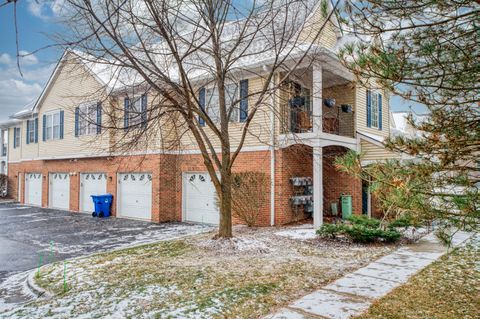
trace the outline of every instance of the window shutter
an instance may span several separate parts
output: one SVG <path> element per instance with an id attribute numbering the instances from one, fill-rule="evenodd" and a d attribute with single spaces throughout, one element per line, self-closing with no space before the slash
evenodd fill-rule
<path id="1" fill-rule="evenodd" d="M 201 88 L 199 92 L 199 101 L 200 107 L 203 113 L 205 113 L 205 92 L 206 94 L 205 88 Z M 202 127 L 203 126 L 205 125 L 205 121 L 200 115 L 199 118 L 199 123 Z"/>
<path id="2" fill-rule="evenodd" d="M 382 130 L 382 95 L 380 94 L 378 94 L 378 129 L 381 130 Z"/>
<path id="3" fill-rule="evenodd" d="M 78 137 L 79 135 L 79 107 L 76 107 L 75 110 L 75 122 L 74 133 L 75 137 Z"/>
<path id="4" fill-rule="evenodd" d="M 29 144 L 29 133 L 30 129 L 29 126 L 30 120 L 27 120 L 26 129 L 26 144 Z"/>
<path id="5" fill-rule="evenodd" d="M 15 149 L 17 146 L 17 129 L 18 128 L 14 127 L 14 133 L 13 148 Z"/>
<path id="6" fill-rule="evenodd" d="M 146 128 L 147 126 L 147 96 L 145 93 L 141 98 L 141 124 L 142 128 Z"/>
<path id="7" fill-rule="evenodd" d="M 34 132 L 34 137 L 35 143 L 38 143 L 38 118 L 39 117 L 35 118 L 34 127 L 35 131 Z"/>
<path id="8" fill-rule="evenodd" d="M 46 115 L 43 115 L 43 119 L 42 134 L 42 140 L 45 141 L 46 141 Z"/>
<path id="9" fill-rule="evenodd" d="M 240 122 L 245 122 L 248 116 L 248 79 L 240 81 Z"/>
<path id="10" fill-rule="evenodd" d="M 102 105 L 99 101 L 97 104 L 96 115 L 96 125 L 97 123 L 96 129 L 96 133 L 99 134 L 101 133 L 102 127 Z"/>
<path id="11" fill-rule="evenodd" d="M 125 130 L 128 129 L 129 121 L 128 116 L 129 118 L 129 99 L 127 96 L 124 100 L 124 128 Z"/>
<path id="12" fill-rule="evenodd" d="M 62 111 L 64 110 L 60 111 L 60 139 L 63 139 L 64 137 L 64 111 Z"/>
<path id="13" fill-rule="evenodd" d="M 371 127 L 371 94 L 372 94 L 370 90 L 367 90 L 367 127 Z"/>

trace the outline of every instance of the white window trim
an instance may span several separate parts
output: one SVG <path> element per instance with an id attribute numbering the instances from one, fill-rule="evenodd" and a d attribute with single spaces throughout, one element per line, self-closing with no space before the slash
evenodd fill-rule
<path id="1" fill-rule="evenodd" d="M 207 114 L 212 120 L 215 124 L 220 122 L 220 116 L 218 98 L 218 88 L 215 86 L 206 86 L 205 89 L 205 110 Z M 226 97 L 227 109 L 227 113 L 230 108 L 231 103 L 236 101 L 237 103 L 236 108 L 231 112 L 230 122 L 240 122 L 240 99 L 239 101 L 240 95 L 240 86 L 239 82 L 231 82 L 226 84 L 226 91 L 227 95 L 229 85 L 230 86 L 235 86 L 236 88 L 235 93 L 233 98 L 228 96 Z M 213 94 L 208 92 L 217 92 L 217 103 L 212 105 L 209 104 L 211 97 Z M 213 109 L 216 110 L 216 114 L 210 111 Z"/>
<path id="2" fill-rule="evenodd" d="M 371 91 L 371 97 L 370 106 L 371 110 L 370 125 L 373 129 L 374 128 L 378 129 L 380 124 L 379 121 L 380 120 L 379 115 L 379 109 L 380 111 L 379 102 L 379 96 L 381 93 L 377 91 Z"/>
<path id="3" fill-rule="evenodd" d="M 31 119 L 30 119 L 28 123 L 27 129 L 28 131 L 28 139 L 29 143 L 35 143 L 35 135 L 36 127 L 35 118 Z M 32 127 L 28 127 L 28 126 L 32 125 L 30 126 Z"/>
<path id="4" fill-rule="evenodd" d="M 14 139 L 13 144 L 14 148 L 19 148 L 21 145 L 21 127 L 14 127 Z M 18 142 L 17 144 L 17 140 L 18 138 Z M 16 133 L 16 137 L 15 135 Z"/>
<path id="5" fill-rule="evenodd" d="M 55 110 L 44 114 L 46 117 L 45 137 L 45 141 L 47 141 L 60 140 L 61 124 L 60 116 L 61 110 Z M 54 117 L 57 113 L 58 115 L 58 125 L 55 125 L 53 119 L 54 121 Z M 54 137 L 54 131 L 55 127 L 58 127 L 58 137 Z M 48 132 L 49 126 L 52 129 L 50 138 L 49 139 Z M 49 117 L 51 117 L 51 123 L 49 123 Z M 48 125 L 51 124 L 51 126 Z"/>
<path id="6" fill-rule="evenodd" d="M 137 127 L 141 125 L 142 121 L 142 96 L 146 95 L 146 92 L 145 94 L 135 95 L 129 100 L 128 117 L 128 126 L 131 127 Z M 138 110 L 137 108 L 132 112 L 133 108 L 135 107 L 135 103 L 138 103 Z"/>
<path id="7" fill-rule="evenodd" d="M 98 102 L 91 101 L 89 102 L 83 103 L 79 105 L 78 128 L 78 136 L 86 136 L 93 135 L 97 134 L 97 108 Z M 88 117 L 89 112 L 92 112 L 93 118 Z M 88 113 L 85 113 L 82 109 L 86 108 Z M 93 111 L 89 110 L 89 109 L 93 108 Z M 87 116 L 84 115 L 87 114 Z"/>

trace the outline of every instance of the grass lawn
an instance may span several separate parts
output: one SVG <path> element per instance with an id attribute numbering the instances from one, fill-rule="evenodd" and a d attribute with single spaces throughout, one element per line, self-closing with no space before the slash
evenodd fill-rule
<path id="1" fill-rule="evenodd" d="M 67 265 L 68 292 L 63 293 L 63 264 L 45 266 L 37 283 L 56 294 L 54 298 L 36 301 L 0 315 L 10 318 L 177 318 L 257 318 L 269 313 L 337 278 L 376 259 L 392 250 L 394 246 L 371 245 L 365 246 L 314 239 L 301 240 L 279 235 L 279 229 L 264 228 L 253 231 L 244 227 L 236 229 L 236 239 L 231 248 L 211 239 L 212 233 L 112 252 L 69 261 Z"/>
<path id="2" fill-rule="evenodd" d="M 381 318 L 395 319 L 400 318 L 451 319 L 456 318 L 467 319 L 479 318 L 480 314 L 480 238 L 478 235 L 467 247 L 456 250 L 428 267 L 415 276 L 406 284 L 396 289 L 386 296 L 374 303 L 368 311 L 358 318 L 364 319 Z"/>

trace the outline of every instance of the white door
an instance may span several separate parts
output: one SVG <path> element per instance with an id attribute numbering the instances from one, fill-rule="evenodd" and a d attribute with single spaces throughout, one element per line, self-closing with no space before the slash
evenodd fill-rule
<path id="1" fill-rule="evenodd" d="M 122 173 L 118 175 L 118 183 L 117 198 L 118 216 L 131 218 L 151 220 L 152 196 L 152 175 L 149 173 Z"/>
<path id="2" fill-rule="evenodd" d="M 69 210 L 70 206 L 70 175 L 67 173 L 49 173 L 49 207 L 53 208 Z"/>
<path id="3" fill-rule="evenodd" d="M 185 173 L 184 178 L 183 186 L 184 220 L 186 221 L 213 224 L 219 224 L 219 211 L 217 203 L 215 188 L 208 173 Z"/>
<path id="4" fill-rule="evenodd" d="M 25 173 L 25 193 L 24 195 L 26 204 L 40 206 L 42 205 L 42 174 L 34 173 Z"/>
<path id="5" fill-rule="evenodd" d="M 17 201 L 20 202 L 21 200 L 22 184 L 22 182 L 21 173 L 18 173 L 18 184 L 17 197 Z"/>
<path id="6" fill-rule="evenodd" d="M 89 212 L 93 212 L 94 208 L 93 201 L 91 197 L 93 195 L 105 195 L 107 191 L 107 175 L 104 173 L 81 173 L 80 176 L 80 211 Z"/>

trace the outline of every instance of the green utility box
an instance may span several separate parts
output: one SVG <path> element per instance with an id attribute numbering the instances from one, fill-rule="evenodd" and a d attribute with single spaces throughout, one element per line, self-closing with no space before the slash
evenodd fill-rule
<path id="1" fill-rule="evenodd" d="M 352 215 L 352 195 L 342 194 L 340 198 L 341 202 L 342 215 L 342 219 L 346 219 L 350 216 Z"/>
<path id="2" fill-rule="evenodd" d="M 331 210 L 332 216 L 336 217 L 338 214 L 338 203 L 336 202 L 332 202 L 331 205 Z"/>

